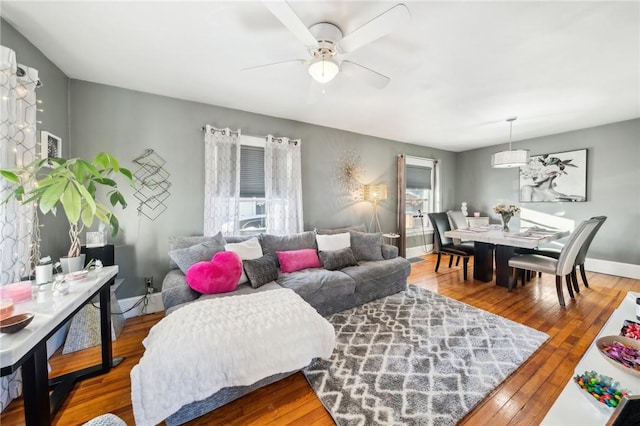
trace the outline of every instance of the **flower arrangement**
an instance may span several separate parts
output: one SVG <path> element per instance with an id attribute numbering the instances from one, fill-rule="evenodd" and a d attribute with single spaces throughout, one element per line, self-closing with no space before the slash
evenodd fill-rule
<path id="1" fill-rule="evenodd" d="M 546 154 L 531 159 L 526 167 L 520 168 L 520 173 L 523 178 L 532 180 L 534 184 L 540 184 L 549 179 L 568 173 L 564 170 L 568 167 L 578 167 L 571 163 L 572 159 L 561 160 L 560 158 Z"/>
<path id="2" fill-rule="evenodd" d="M 501 215 L 502 216 L 507 215 L 512 216 L 515 214 L 520 212 L 520 208 L 514 205 L 507 205 L 503 203 L 497 203 L 493 208 L 494 212 Z"/>
<path id="3" fill-rule="evenodd" d="M 507 232 L 509 229 L 508 224 L 510 220 L 513 215 L 520 212 L 520 208 L 514 205 L 507 205 L 503 203 L 497 203 L 493 208 L 494 212 L 501 215 L 503 223 L 503 231 Z"/>

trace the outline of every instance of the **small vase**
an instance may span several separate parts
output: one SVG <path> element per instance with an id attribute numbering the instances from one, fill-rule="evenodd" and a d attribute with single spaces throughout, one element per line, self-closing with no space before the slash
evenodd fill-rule
<path id="1" fill-rule="evenodd" d="M 512 216 L 513 215 L 506 214 L 502 214 L 503 227 L 503 231 L 505 232 L 509 232 L 509 222 Z"/>

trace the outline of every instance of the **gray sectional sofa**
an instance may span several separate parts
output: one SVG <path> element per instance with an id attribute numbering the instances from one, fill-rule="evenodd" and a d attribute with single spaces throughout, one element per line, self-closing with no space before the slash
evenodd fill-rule
<path id="1" fill-rule="evenodd" d="M 170 313 L 184 304 L 207 298 L 245 294 L 277 288 L 290 288 L 315 308 L 322 315 L 328 315 L 392 294 L 405 290 L 410 269 L 410 264 L 406 259 L 399 257 L 397 247 L 382 243 L 382 236 L 378 234 L 380 242 L 380 260 L 363 260 L 357 256 L 358 265 L 332 271 L 321 268 L 306 269 L 286 274 L 278 273 L 278 279 L 254 289 L 250 284 L 242 284 L 233 292 L 211 295 L 202 295 L 188 287 L 184 273 L 174 262 L 171 269 L 164 278 L 162 288 L 162 296 L 166 314 Z M 265 234 L 259 236 L 264 255 L 274 255 L 276 251 L 294 250 L 308 248 L 316 248 L 315 231 L 308 231 L 292 236 L 280 236 Z M 170 242 L 170 251 L 179 250 L 216 237 L 177 237 Z M 226 243 L 237 243 L 250 237 L 225 237 Z M 353 236 L 359 232 L 350 228 Z"/>
<path id="2" fill-rule="evenodd" d="M 250 283 L 240 284 L 235 291 L 222 294 L 202 295 L 192 290 L 186 282 L 185 275 L 175 262 L 171 262 L 173 268 L 167 274 L 163 281 L 162 296 L 167 315 L 185 305 L 209 298 L 225 297 L 281 288 L 287 288 L 293 290 L 322 315 L 326 316 L 406 289 L 411 266 L 407 260 L 398 256 L 398 249 L 394 246 L 383 244 L 381 234 L 364 234 L 358 231 L 361 227 L 325 230 L 324 233 L 337 233 L 347 231 L 351 232 L 351 246 L 357 265 L 347 266 L 338 270 L 329 270 L 322 268 L 311 268 L 289 273 L 277 273 L 277 279 L 255 288 Z M 225 388 L 205 399 L 184 406 L 165 420 L 168 426 L 178 425 L 200 416 L 261 387 L 279 380 L 296 372 L 292 371 L 265 378 L 250 386 Z M 296 235 L 282 236 L 263 234 L 258 237 L 265 259 L 276 259 L 275 252 L 312 248 L 317 249 L 315 231 L 308 231 Z M 181 253 L 198 244 L 213 247 L 220 244 L 220 235 L 216 237 L 177 237 L 170 241 L 170 253 Z M 250 237 L 224 237 L 227 243 L 235 243 L 243 241 Z M 245 271 L 249 271 L 245 262 Z"/>

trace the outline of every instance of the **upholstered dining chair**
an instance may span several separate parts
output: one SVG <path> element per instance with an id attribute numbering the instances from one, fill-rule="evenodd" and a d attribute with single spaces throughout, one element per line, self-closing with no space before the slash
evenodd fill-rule
<path id="1" fill-rule="evenodd" d="M 589 287 L 584 265 L 589 248 L 595 236 L 606 220 L 607 216 L 595 216 L 590 218 L 590 219 L 598 221 L 598 225 L 593 229 L 591 233 L 584 242 L 576 258 L 574 266 L 570 276 L 574 290 L 579 293 L 579 289 L 576 269 L 579 267 L 583 283 L 585 287 Z M 562 250 L 554 249 L 542 249 L 524 249 L 516 250 L 516 254 L 537 254 L 558 259 Z"/>
<path id="2" fill-rule="evenodd" d="M 584 243 L 600 222 L 595 219 L 589 219 L 580 223 L 572 233 L 562 249 L 557 259 L 550 257 L 537 254 L 527 254 L 514 256 L 508 262 L 509 266 L 522 271 L 527 270 L 552 274 L 556 275 L 556 286 L 559 303 L 564 308 L 565 304 L 562 286 L 562 278 L 565 277 L 568 292 L 572 299 L 574 296 L 570 275 L 573 270 L 577 257 Z M 524 274 L 520 274 L 522 279 L 524 285 Z M 508 291 L 512 290 L 511 283 Z"/>
<path id="3" fill-rule="evenodd" d="M 450 238 L 444 236 L 444 232 L 451 230 L 448 216 L 444 211 L 437 213 L 429 213 L 428 217 L 434 229 L 434 249 L 438 256 L 436 263 L 435 271 L 438 271 L 442 254 L 447 254 L 451 256 L 449 260 L 449 267 L 451 267 L 454 256 L 463 258 L 463 274 L 464 280 L 467 280 L 468 273 L 467 272 L 468 261 L 470 257 L 474 255 L 474 248 L 473 243 L 467 243 L 457 244 Z"/>
<path id="4" fill-rule="evenodd" d="M 463 229 L 468 229 L 468 224 L 467 220 L 462 211 L 447 211 L 447 215 L 452 230 Z M 453 238 L 454 244 L 461 244 L 462 240 L 457 238 Z"/>

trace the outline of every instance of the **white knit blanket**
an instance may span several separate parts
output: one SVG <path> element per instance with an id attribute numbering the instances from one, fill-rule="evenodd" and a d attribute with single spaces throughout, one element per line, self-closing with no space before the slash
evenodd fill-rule
<path id="1" fill-rule="evenodd" d="M 140 361 L 131 371 L 131 395 L 136 426 L 156 425 L 188 403 L 204 399 L 226 387 L 250 385 L 268 376 L 300 369 L 309 364 L 314 357 L 329 358 L 335 345 L 335 334 L 332 325 L 299 296 L 290 289 L 278 289 L 258 293 L 205 300 L 182 307 L 164 318 L 153 327 L 143 342 L 145 351 Z"/>

